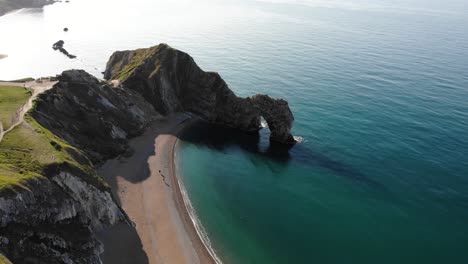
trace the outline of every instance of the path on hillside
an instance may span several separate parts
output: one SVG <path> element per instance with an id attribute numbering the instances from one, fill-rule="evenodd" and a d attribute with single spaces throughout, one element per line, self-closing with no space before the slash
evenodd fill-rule
<path id="1" fill-rule="evenodd" d="M 0 85 L 8 86 L 12 86 L 23 87 L 28 88 L 32 90 L 32 95 L 28 100 L 15 114 L 14 120 L 12 125 L 8 128 L 4 128 L 0 121 L 0 143 L 4 136 L 24 121 L 24 117 L 26 113 L 30 110 L 33 105 L 33 101 L 37 98 L 38 95 L 51 88 L 52 88 L 56 81 L 44 80 L 39 82 L 35 81 L 32 81 L 24 83 L 4 82 L 0 82 Z"/>

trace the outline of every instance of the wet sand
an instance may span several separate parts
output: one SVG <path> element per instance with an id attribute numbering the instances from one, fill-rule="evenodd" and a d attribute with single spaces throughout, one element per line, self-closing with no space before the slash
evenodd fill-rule
<path id="1" fill-rule="evenodd" d="M 122 223 L 99 234 L 99 239 L 103 242 L 105 251 L 102 255 L 102 260 L 107 263 L 215 263 L 199 237 L 188 214 L 184 204 L 175 173 L 174 152 L 178 134 L 190 121 L 184 122 L 184 116 L 178 115 L 159 120 L 149 127 L 143 135 L 130 141 L 131 147 L 134 151 L 132 155 L 109 160 L 99 168 L 98 172 L 110 185 L 114 194 L 129 217 L 135 224 L 135 229 Z"/>

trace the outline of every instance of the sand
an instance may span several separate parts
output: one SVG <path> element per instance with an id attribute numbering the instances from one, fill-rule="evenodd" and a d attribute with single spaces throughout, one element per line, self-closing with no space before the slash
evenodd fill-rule
<path id="1" fill-rule="evenodd" d="M 102 256 L 104 263 L 215 263 L 198 235 L 184 205 L 175 172 L 174 157 L 174 152 L 178 134 L 188 122 L 184 122 L 184 116 L 178 115 L 159 120 L 150 126 L 143 135 L 130 141 L 130 145 L 134 151 L 132 155 L 109 160 L 99 168 L 98 172 L 110 185 L 114 194 L 129 217 L 135 224 L 135 229 L 125 224 L 120 224 L 99 234 L 99 239 L 103 242 L 105 251 Z"/>

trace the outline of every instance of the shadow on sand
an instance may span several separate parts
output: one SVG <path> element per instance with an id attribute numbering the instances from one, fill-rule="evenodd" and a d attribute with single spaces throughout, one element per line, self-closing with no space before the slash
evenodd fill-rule
<path id="1" fill-rule="evenodd" d="M 143 246 L 140 238 L 135 228 L 124 223 L 118 223 L 110 228 L 103 230 L 97 234 L 99 240 L 103 243 L 105 250 L 100 256 L 104 264 L 124 264 L 128 263 L 143 264 L 149 263 L 147 255 L 143 249 Z"/>

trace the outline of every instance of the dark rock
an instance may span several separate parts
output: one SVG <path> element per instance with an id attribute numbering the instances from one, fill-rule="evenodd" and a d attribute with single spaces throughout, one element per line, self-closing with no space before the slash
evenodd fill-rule
<path id="1" fill-rule="evenodd" d="M 283 143 L 290 144 L 295 142 L 290 132 L 294 119 L 286 100 L 273 99 L 265 95 L 259 95 L 247 98 L 237 97 L 218 74 L 213 72 L 205 72 L 199 68 L 192 58 L 188 54 L 172 48 L 165 44 L 161 44 L 152 48 L 129 51 L 118 51 L 113 54 L 107 64 L 104 76 L 107 80 L 118 79 L 123 86 L 138 92 L 153 105 L 156 110 L 164 115 L 174 112 L 190 112 L 210 122 L 238 128 L 245 131 L 257 131 L 260 127 L 260 119 L 262 115 L 267 122 L 271 131 L 271 139 Z"/>
<path id="2" fill-rule="evenodd" d="M 63 168 L 45 178 L 29 182 L 26 190 L 19 191 L 14 194 L 0 197 L 0 250 L 14 263 L 100 263 L 99 256 L 103 250 L 101 243 L 95 237 L 94 230 L 98 230 L 124 220 L 125 217 L 108 190 L 101 190 L 89 184 L 77 177 L 76 173 L 80 173 L 75 169 L 67 169 Z"/>
<path id="3" fill-rule="evenodd" d="M 53 88 L 40 95 L 31 114 L 40 124 L 79 149 L 84 150 L 95 164 L 123 153 L 127 150 L 127 143 L 129 138 L 139 135 L 150 121 L 159 116 L 151 105 L 138 93 L 132 90 L 113 87 L 100 81 L 91 75 L 82 70 L 68 70 L 57 77 L 59 81 Z"/>
<path id="4" fill-rule="evenodd" d="M 76 58 L 76 56 L 71 54 L 64 48 L 63 49 L 64 43 L 64 41 L 62 40 L 60 40 L 55 43 L 54 43 L 52 47 L 54 50 L 58 50 L 69 58 L 72 59 Z"/>
<path id="5" fill-rule="evenodd" d="M 54 50 L 59 50 L 57 49 L 63 48 L 64 44 L 64 41 L 62 40 L 57 41 L 56 43 L 54 43 L 52 47 Z"/>
<path id="6" fill-rule="evenodd" d="M 68 32 L 69 29 L 66 27 L 63 29 L 63 31 Z"/>

